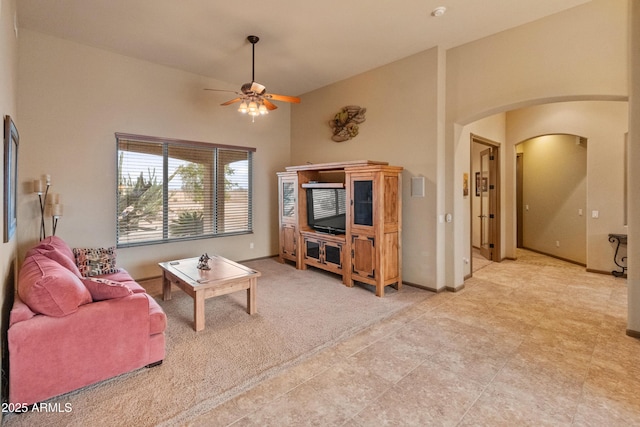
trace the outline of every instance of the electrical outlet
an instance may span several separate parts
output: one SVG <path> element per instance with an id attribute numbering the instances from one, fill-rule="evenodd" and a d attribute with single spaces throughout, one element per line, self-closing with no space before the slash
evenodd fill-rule
<path id="1" fill-rule="evenodd" d="M 254 244 L 252 241 L 249 246 L 251 248 L 249 249 L 254 249 Z"/>
<path id="2" fill-rule="evenodd" d="M 560 242 L 558 241 L 556 241 L 556 247 L 560 248 L 558 247 L 560 247 Z"/>

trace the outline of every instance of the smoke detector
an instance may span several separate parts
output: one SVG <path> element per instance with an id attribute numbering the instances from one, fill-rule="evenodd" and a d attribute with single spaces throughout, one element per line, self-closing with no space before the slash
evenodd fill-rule
<path id="1" fill-rule="evenodd" d="M 433 10 L 430 14 L 434 17 L 440 17 L 444 15 L 447 9 L 443 6 L 442 6 L 434 9 Z"/>

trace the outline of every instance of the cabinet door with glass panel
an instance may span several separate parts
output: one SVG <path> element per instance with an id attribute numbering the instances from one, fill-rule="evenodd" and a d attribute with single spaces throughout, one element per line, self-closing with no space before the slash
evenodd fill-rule
<path id="1" fill-rule="evenodd" d="M 374 231 L 376 208 L 375 204 L 376 200 L 375 182 L 373 173 L 364 173 L 362 174 L 350 174 L 349 180 L 350 192 L 350 224 L 352 232 L 356 231 L 367 233 L 373 233 Z"/>
<path id="2" fill-rule="evenodd" d="M 302 246 L 304 251 L 303 258 L 305 264 L 331 271 L 338 274 L 342 274 L 343 262 L 343 254 L 344 239 L 340 237 L 320 234 L 313 232 L 301 232 L 303 242 Z"/>
<path id="3" fill-rule="evenodd" d="M 298 227 L 298 206 L 297 193 L 298 178 L 296 173 L 278 173 L 279 189 L 279 207 L 280 217 L 279 232 L 280 260 L 287 259 L 297 262 Z"/>
<path id="4" fill-rule="evenodd" d="M 355 280 L 371 283 L 376 280 L 376 253 L 375 248 L 376 234 L 375 230 L 376 220 L 376 201 L 379 196 L 375 187 L 375 179 L 376 173 L 354 173 L 348 174 L 350 219 L 349 224 L 350 248 L 350 273 Z"/>

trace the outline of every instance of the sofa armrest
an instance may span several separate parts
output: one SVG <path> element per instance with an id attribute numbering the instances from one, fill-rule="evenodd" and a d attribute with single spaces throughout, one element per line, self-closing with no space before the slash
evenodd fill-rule
<path id="1" fill-rule="evenodd" d="M 9 326 L 19 322 L 25 321 L 30 319 L 36 315 L 20 298 L 17 293 L 14 296 L 14 302 L 11 311 L 10 310 Z"/>
<path id="2" fill-rule="evenodd" d="M 53 317 L 37 315 L 30 319 L 13 324 L 8 331 L 10 366 L 10 401 L 31 404 L 144 366 L 149 363 L 149 339 L 150 321 L 148 296 L 144 294 L 134 294 L 127 297 L 91 303 L 79 307 L 78 312 L 62 317 Z"/>

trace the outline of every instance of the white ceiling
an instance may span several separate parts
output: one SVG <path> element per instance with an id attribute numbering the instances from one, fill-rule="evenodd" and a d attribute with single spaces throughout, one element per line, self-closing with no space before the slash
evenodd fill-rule
<path id="1" fill-rule="evenodd" d="M 588 0 L 260 0 L 18 0 L 18 26 L 183 70 L 231 83 L 223 89 L 239 89 L 240 84 L 251 81 L 251 45 L 245 38 L 251 34 L 259 36 L 261 40 L 256 46 L 255 78 L 274 94 L 299 95 L 435 46 L 451 48 L 561 11 L 590 1 Z M 438 19 L 430 15 L 437 6 L 447 6 L 447 13 Z"/>

